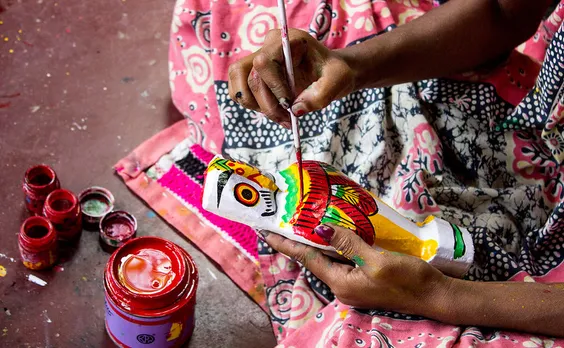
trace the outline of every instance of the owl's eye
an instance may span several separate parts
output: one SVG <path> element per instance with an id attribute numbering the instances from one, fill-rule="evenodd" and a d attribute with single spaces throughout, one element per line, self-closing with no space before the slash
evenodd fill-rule
<path id="1" fill-rule="evenodd" d="M 254 206 L 258 203 L 259 199 L 259 195 L 257 190 L 249 184 L 244 183 L 240 183 L 235 186 L 234 191 L 235 197 L 237 201 L 246 206 L 250 207 Z"/>

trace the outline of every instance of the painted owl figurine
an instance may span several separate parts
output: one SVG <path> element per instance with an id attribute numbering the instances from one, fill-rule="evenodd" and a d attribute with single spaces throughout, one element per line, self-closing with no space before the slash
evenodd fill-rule
<path id="1" fill-rule="evenodd" d="M 227 219 L 245 224 L 256 229 L 265 229 L 282 235 L 290 239 L 331 252 L 336 251 L 312 231 L 318 224 L 331 223 L 351 229 L 367 243 L 378 250 L 385 250 L 419 257 L 446 274 L 459 277 L 465 274 L 473 261 L 474 249 L 471 237 L 467 230 L 430 215 L 423 223 L 415 223 L 403 216 L 346 176 L 328 164 L 316 161 L 303 161 L 304 192 L 300 191 L 298 167 L 296 163 L 276 174 L 264 173 L 250 165 L 216 156 L 210 163 L 206 171 L 202 201 L 203 208 Z"/>

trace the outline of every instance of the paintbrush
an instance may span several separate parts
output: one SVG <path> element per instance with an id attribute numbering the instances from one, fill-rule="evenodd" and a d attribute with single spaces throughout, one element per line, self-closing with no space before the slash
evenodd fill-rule
<path id="1" fill-rule="evenodd" d="M 296 97 L 295 85 L 295 81 L 293 69 L 293 65 L 290 44 L 288 38 L 288 30 L 286 12 L 284 0 L 277 0 L 279 12 L 279 18 L 281 25 L 281 29 L 282 45 L 288 81 L 293 97 Z M 290 106 L 287 110 L 290 114 L 294 145 L 296 154 L 296 158 L 298 166 L 300 186 L 301 198 L 303 199 L 304 192 L 301 144 L 299 130 L 299 120 L 293 113 Z"/>

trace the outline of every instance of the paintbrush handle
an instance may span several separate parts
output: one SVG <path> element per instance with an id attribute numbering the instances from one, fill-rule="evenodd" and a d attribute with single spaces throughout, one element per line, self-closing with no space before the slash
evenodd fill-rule
<path id="1" fill-rule="evenodd" d="M 293 65 L 290 45 L 288 37 L 288 27 L 284 0 L 277 0 L 278 7 L 281 26 L 281 33 L 283 53 L 288 81 L 294 99 L 296 93 L 295 88 L 295 81 L 293 69 Z M 299 132 L 299 126 L 297 118 L 289 108 L 288 110 L 290 114 L 292 129 L 294 144 L 296 151 L 300 153 L 301 157 L 301 144 Z"/>
<path id="2" fill-rule="evenodd" d="M 286 13 L 285 7 L 284 0 L 277 0 L 278 7 L 279 11 L 279 18 L 281 25 L 281 31 L 282 45 L 285 63 L 288 81 L 293 94 L 292 98 L 295 97 L 295 81 L 293 69 L 293 64 L 290 45 L 288 37 L 288 29 Z"/>

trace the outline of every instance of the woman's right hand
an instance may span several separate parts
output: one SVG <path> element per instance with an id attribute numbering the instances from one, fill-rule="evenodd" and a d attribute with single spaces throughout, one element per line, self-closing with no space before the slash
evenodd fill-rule
<path id="1" fill-rule="evenodd" d="M 263 113 L 269 118 L 285 127 L 290 129 L 290 121 L 289 114 L 286 110 L 291 107 L 294 114 L 299 117 L 309 112 L 321 109 L 326 106 L 334 100 L 341 98 L 354 91 L 356 74 L 353 69 L 337 51 L 330 50 L 311 36 L 307 32 L 295 29 L 290 29 L 288 34 L 290 43 L 294 69 L 296 95 L 295 99 L 287 80 L 280 30 L 272 30 L 267 34 L 263 47 L 256 52 L 236 62 L 229 67 L 229 94 L 232 99 L 244 107 Z"/>

